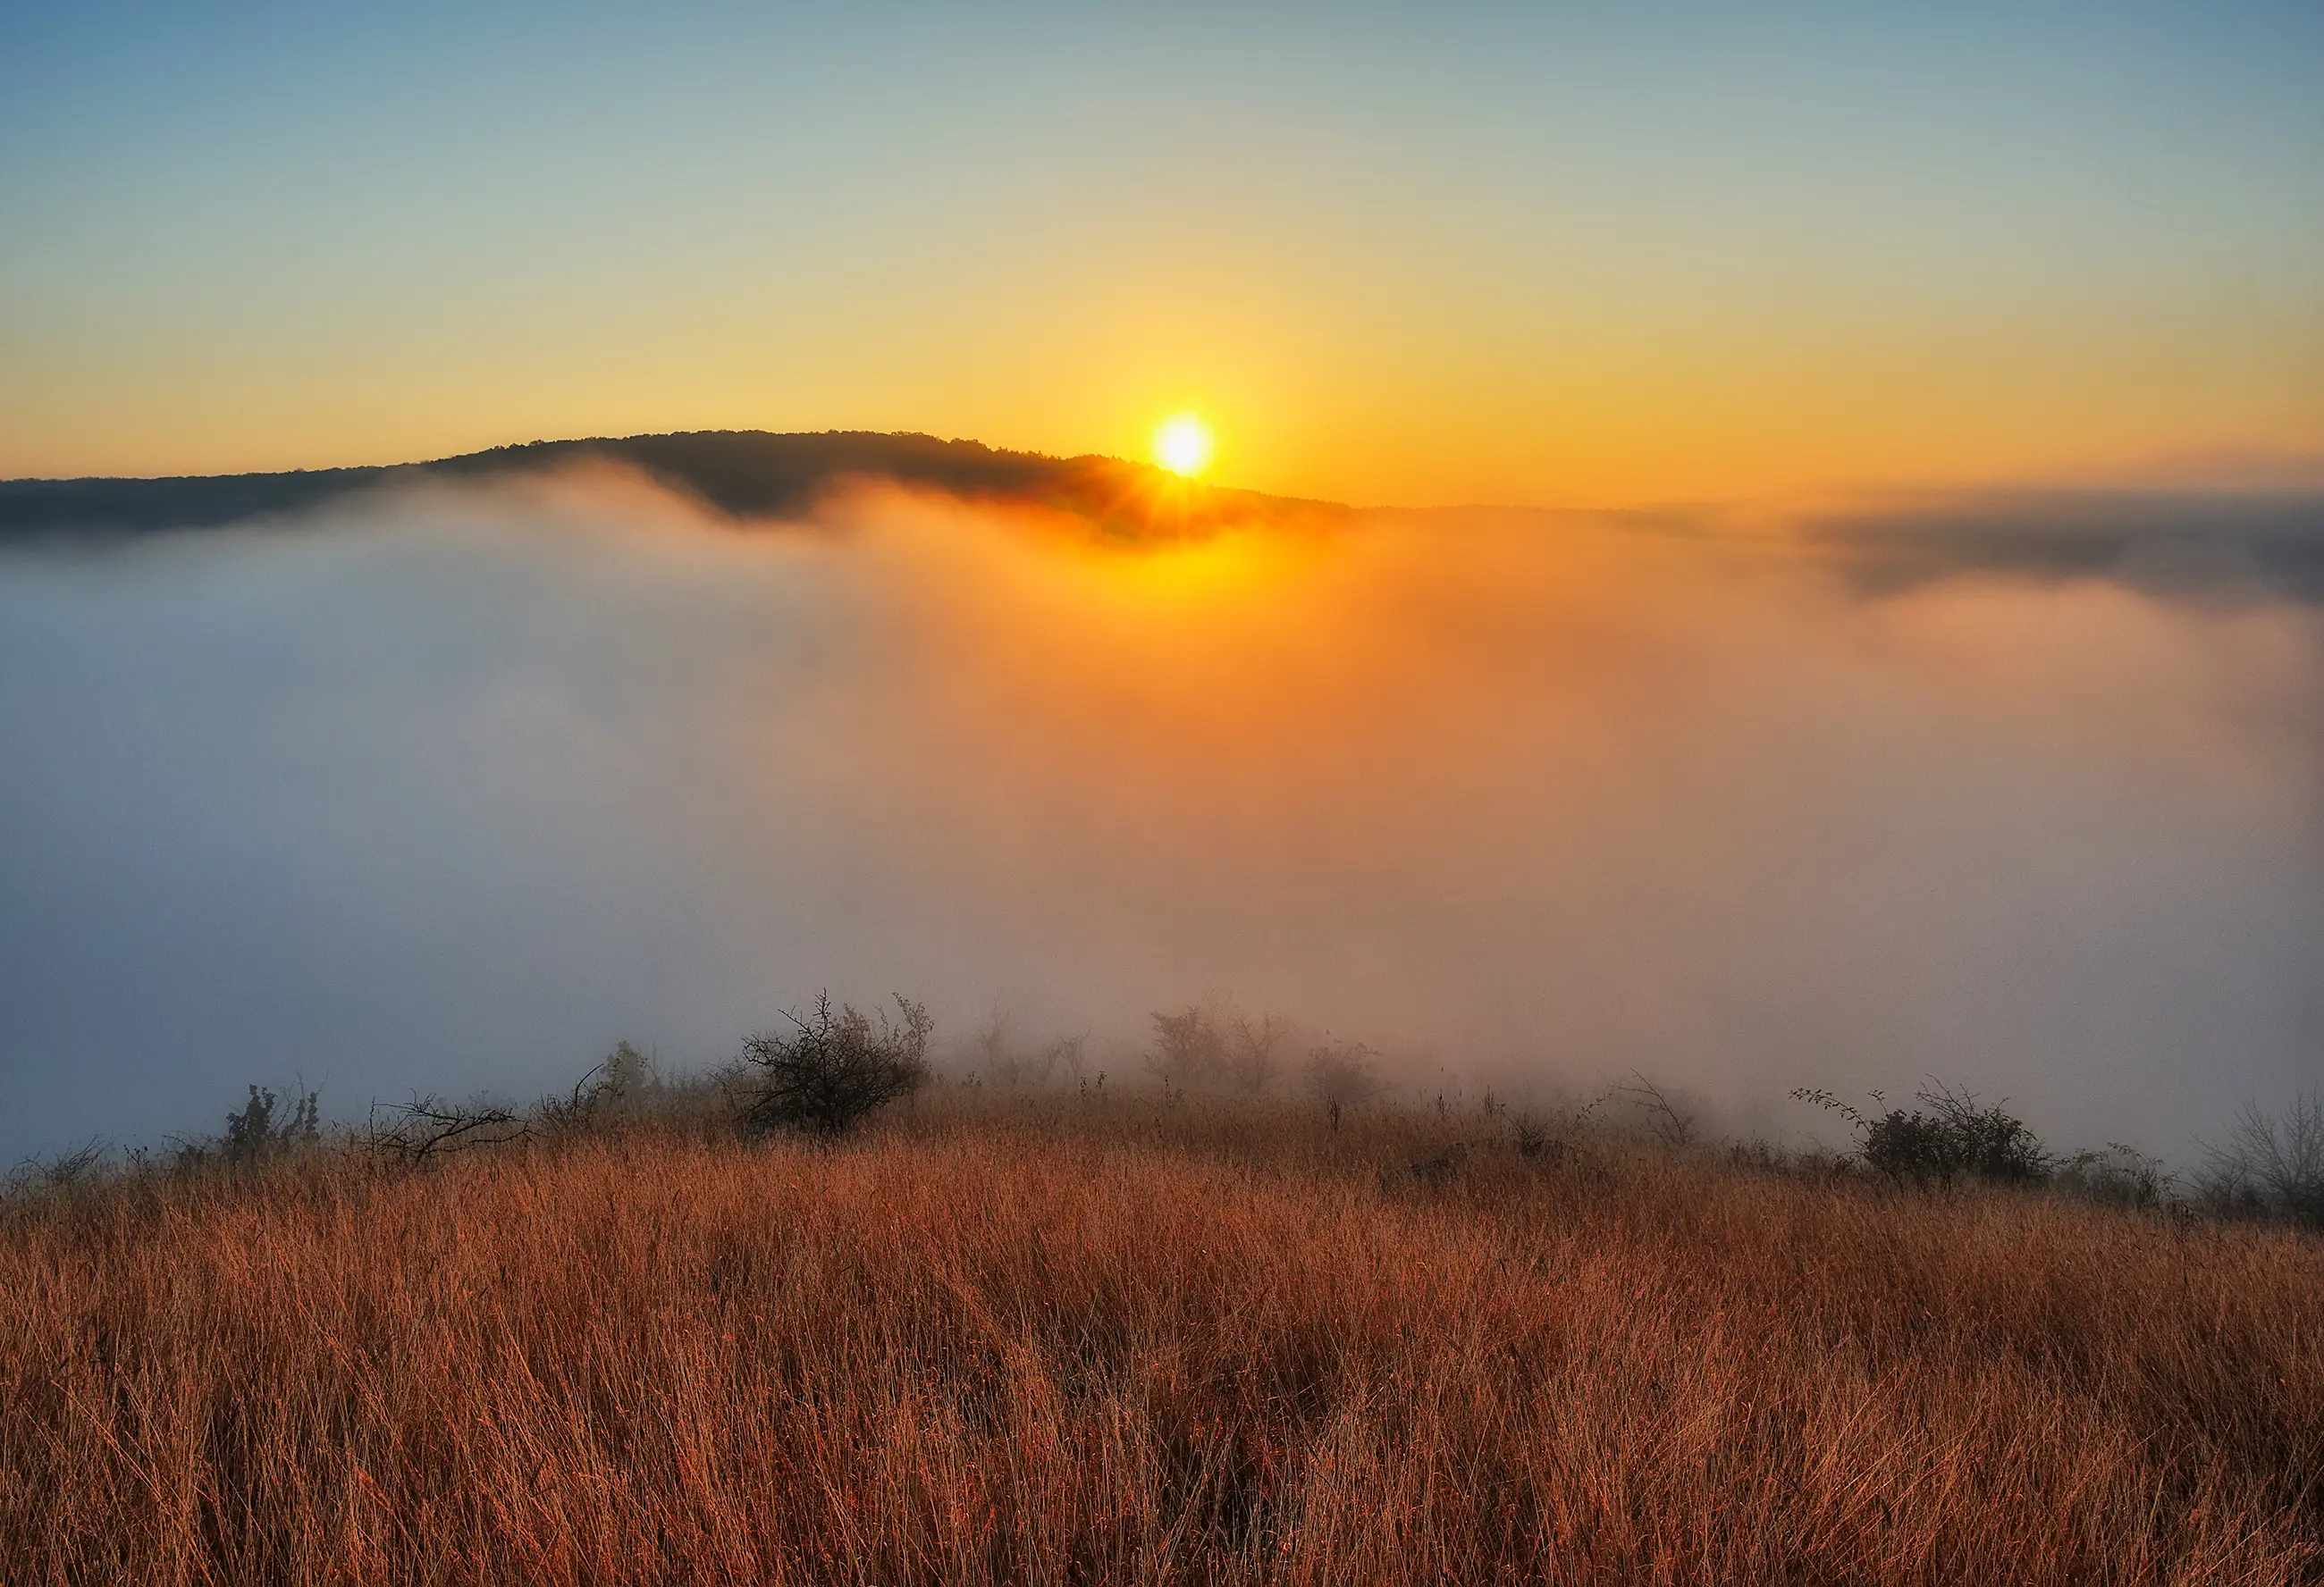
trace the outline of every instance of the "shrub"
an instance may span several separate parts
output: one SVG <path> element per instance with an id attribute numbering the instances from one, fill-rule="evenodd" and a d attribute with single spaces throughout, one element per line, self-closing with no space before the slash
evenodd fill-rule
<path id="1" fill-rule="evenodd" d="M 2029 1126 L 1997 1105 L 1980 1108 L 1972 1091 L 1934 1085 L 1917 1090 L 1915 1097 L 1928 1111 L 1892 1108 L 1877 1116 L 1868 1115 L 1825 1090 L 1794 1089 L 1793 1096 L 1843 1115 L 1859 1133 L 1859 1158 L 1868 1167 L 1892 1179 L 1948 1184 L 1961 1177 L 1999 1183 L 2033 1184 L 2047 1181 L 2058 1165 Z M 1875 1103 L 1886 1100 L 1876 1091 Z"/>
<path id="2" fill-rule="evenodd" d="M 2226 1146 L 2206 1146 L 2206 1162 L 2197 1181 L 2197 1197 L 2212 1211 L 2230 1215 L 2275 1215 L 2313 1227 L 2324 1227 L 2324 1093 L 2303 1092 L 2297 1095 L 2281 1115 L 2269 1115 L 2254 1102 L 2247 1102 L 2237 1115 Z"/>
<path id="3" fill-rule="evenodd" d="M 1238 1088 L 1256 1096 L 1270 1089 L 1280 1069 L 1275 1053 L 1291 1033 L 1290 1023 L 1277 1014 L 1268 1014 L 1256 1021 L 1240 1016 L 1233 1020 L 1229 1035 L 1228 1073 Z"/>
<path id="4" fill-rule="evenodd" d="M 1176 1014 L 1153 1014 L 1157 1035 L 1156 1048 L 1148 1055 L 1147 1067 L 1167 1090 L 1181 1091 L 1210 1084 L 1225 1073 L 1228 1064 L 1227 1039 L 1215 1016 L 1206 1008 L 1191 1005 Z"/>
<path id="5" fill-rule="evenodd" d="M 1626 1097 L 1634 1106 L 1639 1122 L 1649 1134 L 1668 1147 L 1682 1148 L 1693 1144 L 1699 1136 L 1697 1115 L 1636 1069 L 1632 1071 L 1632 1081 L 1614 1087 L 1614 1092 Z"/>
<path id="6" fill-rule="evenodd" d="M 1957 1170 L 1950 1142 L 1940 1122 L 1922 1113 L 1895 1109 L 1867 1122 L 1858 1151 L 1867 1165 L 1893 1179 L 1950 1179 Z"/>
<path id="7" fill-rule="evenodd" d="M 92 1138 L 78 1147 L 60 1151 L 48 1158 L 28 1157 L 0 1181 L 0 1198 L 40 1192 L 60 1192 L 102 1185 L 115 1160 L 106 1145 L 100 1138 Z"/>
<path id="8" fill-rule="evenodd" d="M 2108 1142 L 2105 1149 L 2076 1151 L 2056 1171 L 2058 1188 L 2096 1201 L 2139 1208 L 2161 1207 L 2172 1196 L 2173 1177 L 2165 1171 L 2161 1160 L 2121 1142 Z"/>
<path id="9" fill-rule="evenodd" d="M 835 1014 L 825 993 L 807 1016 L 786 1010 L 791 1032 L 763 1032 L 747 1041 L 742 1059 L 752 1072 L 752 1095 L 742 1121 L 753 1133 L 788 1126 L 830 1137 L 844 1133 L 877 1109 L 918 1088 L 927 1080 L 927 1043 L 934 1023 L 922 1005 L 896 995 L 900 1023 L 881 1013 L 876 1021 L 844 1004 Z"/>
<path id="10" fill-rule="evenodd" d="M 583 1074 L 567 1095 L 545 1096 L 533 1110 L 540 1125 L 555 1131 L 585 1128 L 610 1114 L 643 1104 L 665 1088 L 661 1078 L 655 1071 L 653 1060 L 627 1040 L 621 1040 L 605 1058 Z"/>
<path id="11" fill-rule="evenodd" d="M 229 1162 L 254 1163 L 292 1148 L 320 1141 L 318 1092 L 294 1093 L 287 1115 L 277 1116 L 282 1100 L 274 1091 L 252 1085 L 244 1106 L 229 1112 L 218 1146 L 222 1156 Z"/>
<path id="12" fill-rule="evenodd" d="M 1520 1157 L 1527 1160 L 1555 1159 L 1562 1157 L 1566 1150 L 1565 1142 L 1545 1123 L 1529 1113 L 1508 1115 L 1510 1142 Z"/>
<path id="13" fill-rule="evenodd" d="M 1338 1127 L 1343 1109 L 1366 1104 L 1379 1096 L 1383 1088 L 1374 1068 L 1374 1053 L 1360 1042 L 1333 1042 L 1311 1048 L 1305 1078 L 1309 1093 L 1324 1106 L 1334 1130 Z"/>
<path id="14" fill-rule="evenodd" d="M 660 1088 L 661 1081 L 655 1070 L 653 1060 L 640 1051 L 628 1040 L 622 1040 L 600 1064 L 598 1083 L 604 1094 L 614 1098 L 643 1096 Z"/>
<path id="15" fill-rule="evenodd" d="M 1084 1085 L 1087 1032 L 1055 1038 L 1043 1051 L 1044 1073 L 1054 1073 L 1061 1069 L 1066 1080 L 1077 1087 Z"/>
<path id="16" fill-rule="evenodd" d="M 1063 1058 L 1071 1056 L 1074 1075 L 1078 1078 L 1082 1039 L 1061 1039 L 1031 1052 L 1016 1045 L 1017 1026 L 1014 1014 L 1005 1009 L 995 1012 L 972 1040 L 977 1063 L 971 1072 L 1001 1087 L 1045 1087 L 1050 1083 Z"/>

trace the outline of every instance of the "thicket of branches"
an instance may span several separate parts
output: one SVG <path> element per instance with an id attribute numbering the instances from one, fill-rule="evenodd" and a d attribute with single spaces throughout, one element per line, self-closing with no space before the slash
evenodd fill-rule
<path id="1" fill-rule="evenodd" d="M 871 1113 L 925 1085 L 930 1077 L 926 1053 L 933 1022 L 923 1005 L 896 995 L 897 1019 L 881 1011 L 876 1020 L 845 1004 L 835 1013 L 825 993 L 808 1013 L 785 1012 L 790 1031 L 762 1032 L 746 1041 L 742 1057 L 752 1078 L 750 1101 L 743 1116 L 746 1126 L 760 1133 L 787 1126 L 825 1136 L 847 1133 Z"/>
<path id="2" fill-rule="evenodd" d="M 1293 1032 L 1290 1022 L 1272 1013 L 1255 1019 L 1213 1007 L 1192 1004 L 1176 1013 L 1151 1014 L 1157 1037 L 1147 1060 L 1148 1070 L 1170 1092 L 1222 1087 L 1256 1096 L 1268 1091 L 1282 1073 L 1280 1052 Z"/>
<path id="3" fill-rule="evenodd" d="M 1871 1114 L 1859 1109 L 1825 1089 L 1797 1088 L 1791 1095 L 1846 1118 L 1858 1135 L 1858 1156 L 1869 1169 L 1893 1180 L 1932 1182 L 1944 1187 L 1964 1179 L 2027 1186 L 2048 1180 L 2061 1165 L 2030 1128 L 1999 1104 L 1981 1107 L 1971 1091 L 1931 1083 L 1914 1093 L 1921 1108 L 1889 1107 Z M 1884 1094 L 1873 1092 L 1876 1107 L 1886 1101 Z"/>
<path id="4" fill-rule="evenodd" d="M 252 1163 L 320 1141 L 319 1095 L 314 1091 L 295 1092 L 288 1098 L 279 1097 L 275 1091 L 252 1084 L 244 1107 L 229 1112 L 218 1145 L 219 1153 L 230 1163 Z"/>
<path id="5" fill-rule="evenodd" d="M 2281 1114 L 2273 1115 L 2248 1101 L 2238 1115 L 2225 1142 L 2206 1147 L 2206 1160 L 2197 1180 L 2198 1197 L 2214 1210 L 2231 1215 L 2280 1216 L 2316 1228 L 2324 1228 L 2324 1093 L 2305 1092 L 2295 1096 Z"/>

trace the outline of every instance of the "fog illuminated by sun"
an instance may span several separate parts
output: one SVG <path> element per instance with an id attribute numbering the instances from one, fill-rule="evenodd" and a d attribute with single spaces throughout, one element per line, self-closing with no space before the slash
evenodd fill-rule
<path id="1" fill-rule="evenodd" d="M 1154 459 L 1161 467 L 1184 477 L 1196 477 L 1209 466 L 1213 452 L 1213 436 L 1208 425 L 1197 415 L 1190 412 L 1176 415 L 1165 420 L 1155 431 L 1152 446 Z"/>

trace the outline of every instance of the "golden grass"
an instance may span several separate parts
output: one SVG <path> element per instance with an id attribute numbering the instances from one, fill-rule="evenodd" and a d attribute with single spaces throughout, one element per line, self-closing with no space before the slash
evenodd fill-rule
<path id="1" fill-rule="evenodd" d="M 670 1124 L 470 1157 L 430 1171 L 388 1170 L 328 1152 L 255 1173 L 160 1176 L 14 1200 L 0 1212 L 0 1578 L 11 1582 L 2275 1582 L 2324 1580 L 2324 1244 L 2292 1233 L 2197 1225 L 2021 1195 L 1904 1196 L 1606 1143 L 1545 1165 L 1481 1147 L 1442 1187 L 1379 1176 L 1450 1138 L 1436 1119 L 1371 1118 L 1334 1137 L 1303 1113 L 946 1105 L 908 1109 L 857 1145 L 742 1145 Z"/>

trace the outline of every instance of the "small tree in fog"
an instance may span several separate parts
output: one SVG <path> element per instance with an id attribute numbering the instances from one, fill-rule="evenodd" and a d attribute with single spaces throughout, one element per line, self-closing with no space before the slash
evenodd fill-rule
<path id="1" fill-rule="evenodd" d="M 742 1059 L 752 1078 L 745 1126 L 760 1132 L 788 1126 L 827 1136 L 844 1133 L 877 1109 L 918 1088 L 927 1080 L 927 1044 L 934 1023 L 922 1005 L 896 995 L 898 1021 L 881 1012 L 876 1021 L 846 1004 L 835 1014 L 825 993 L 807 1015 L 785 1011 L 790 1032 L 760 1033 L 747 1041 Z"/>
<path id="2" fill-rule="evenodd" d="M 2254 1102 L 2247 1102 L 2237 1115 L 2226 1146 L 2206 1146 L 2206 1162 L 2198 1183 L 2198 1195 L 2218 1212 L 2246 1215 L 2269 1213 L 2314 1226 L 2324 1226 L 2324 1094 L 2306 1092 L 2297 1095 L 2281 1115 L 2269 1115 Z"/>
<path id="3" fill-rule="evenodd" d="M 1333 1128 L 1337 1129 L 1344 1108 L 1360 1105 L 1375 1098 L 1384 1088 L 1376 1073 L 1373 1050 L 1360 1042 L 1333 1042 L 1311 1048 L 1305 1077 L 1307 1090 L 1324 1108 Z"/>
<path id="4" fill-rule="evenodd" d="M 1056 1069 L 1057 1051 L 1055 1044 L 1030 1054 L 1015 1045 L 1016 1021 L 1012 1013 L 1005 1009 L 996 1012 L 978 1032 L 973 1041 L 979 1067 L 986 1080 L 1002 1087 L 1047 1085 Z"/>
<path id="5" fill-rule="evenodd" d="M 1277 1014 L 1268 1014 L 1256 1022 L 1238 1016 L 1232 1023 L 1229 1042 L 1228 1070 L 1234 1083 L 1240 1089 L 1256 1095 L 1268 1090 L 1280 1069 L 1275 1053 L 1290 1034 L 1290 1023 Z"/>
<path id="6" fill-rule="evenodd" d="M 600 1064 L 600 1084 L 615 1098 L 642 1096 L 659 1088 L 660 1083 L 651 1059 L 640 1051 L 628 1040 L 622 1040 Z"/>
<path id="7" fill-rule="evenodd" d="M 1062 1069 L 1065 1080 L 1078 1087 L 1083 1082 L 1086 1060 L 1087 1032 L 1067 1036 L 1061 1036 L 1052 1041 L 1045 1050 L 1043 1060 L 1049 1074 Z"/>
<path id="8" fill-rule="evenodd" d="M 1156 1046 L 1148 1055 L 1146 1067 L 1170 1090 L 1180 1091 L 1212 1083 L 1226 1070 L 1228 1055 L 1227 1040 L 1213 1014 L 1207 1009 L 1191 1005 L 1176 1014 L 1155 1014 L 1151 1016 L 1156 1029 Z"/>
<path id="9" fill-rule="evenodd" d="M 555 1129 L 571 1129 L 587 1126 L 611 1113 L 643 1105 L 663 1089 L 663 1082 L 656 1071 L 653 1060 L 626 1040 L 621 1040 L 608 1055 L 584 1073 L 565 1095 L 544 1097 L 533 1111 L 541 1125 Z"/>

